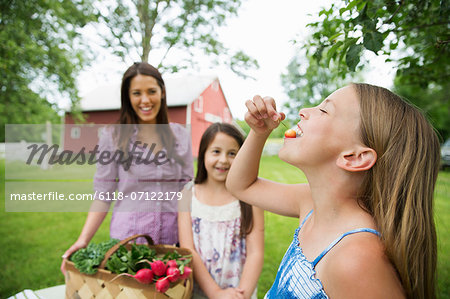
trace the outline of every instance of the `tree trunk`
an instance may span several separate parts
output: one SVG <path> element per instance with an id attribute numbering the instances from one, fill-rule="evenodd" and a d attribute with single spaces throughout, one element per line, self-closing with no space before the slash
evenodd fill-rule
<path id="1" fill-rule="evenodd" d="M 142 49 L 141 60 L 144 62 L 148 62 L 149 53 L 151 49 L 151 44 L 150 44 L 152 36 L 152 31 L 155 24 L 156 18 L 158 14 L 158 6 L 160 1 L 156 1 L 156 6 L 153 12 L 150 6 L 150 0 L 137 0 L 136 6 L 138 11 L 138 14 L 141 25 L 141 33 L 142 37 L 141 42 Z"/>

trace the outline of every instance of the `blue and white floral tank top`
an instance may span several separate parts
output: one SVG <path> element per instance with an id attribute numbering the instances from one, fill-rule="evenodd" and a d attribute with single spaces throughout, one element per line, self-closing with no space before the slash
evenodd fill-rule
<path id="1" fill-rule="evenodd" d="M 325 292 L 321 281 L 315 277 L 315 266 L 329 250 L 333 247 L 344 237 L 350 234 L 361 232 L 368 232 L 380 235 L 378 231 L 368 228 L 361 228 L 349 231 L 343 234 L 331 243 L 313 262 L 309 262 L 303 254 L 302 249 L 298 243 L 298 234 L 305 222 L 312 213 L 312 209 L 296 230 L 294 234 L 293 240 L 285 254 L 282 260 L 274 282 L 271 288 L 264 297 L 268 299 L 293 298 L 312 298 L 316 299 L 329 298 Z"/>

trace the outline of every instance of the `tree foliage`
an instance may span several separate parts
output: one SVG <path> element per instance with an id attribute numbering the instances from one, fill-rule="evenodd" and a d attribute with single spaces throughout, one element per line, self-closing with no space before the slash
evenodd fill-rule
<path id="1" fill-rule="evenodd" d="M 431 85 L 427 88 L 424 88 L 416 84 L 405 82 L 405 78 L 401 76 L 397 76 L 394 81 L 394 91 L 400 95 L 407 99 L 422 110 L 435 128 L 436 128 L 441 138 L 441 142 L 443 142 L 450 137 L 450 97 L 449 92 L 450 84 L 436 85 L 438 84 Z"/>
<path id="2" fill-rule="evenodd" d="M 284 104 L 287 109 L 287 117 L 294 120 L 299 118 L 298 113 L 301 108 L 315 106 L 337 89 L 351 82 L 352 78 L 360 76 L 360 71 L 352 77 L 347 74 L 342 75 L 336 65 L 332 62 L 318 62 L 314 56 L 309 50 L 304 48 L 299 50 L 295 56 L 291 60 L 287 68 L 287 72 L 281 75 L 281 82 L 290 100 L 290 101 Z"/>
<path id="3" fill-rule="evenodd" d="M 426 86 L 431 83 L 437 83 L 448 81 L 450 73 L 450 44 L 449 18 L 450 6 L 449 1 L 431 0 L 347 0 L 345 1 L 334 1 L 328 9 L 322 9 L 318 15 L 324 19 L 308 24 L 314 30 L 313 37 L 307 46 L 315 48 L 317 60 L 325 59 L 337 61 L 340 66 L 346 66 L 347 70 L 354 71 L 357 66 L 361 64 L 361 57 L 364 51 L 371 51 L 377 55 L 382 54 L 389 55 L 388 59 L 397 63 L 399 75 L 410 77 L 409 81 Z M 325 58 L 322 54 L 323 49 L 329 49 Z"/>
<path id="4" fill-rule="evenodd" d="M 9 123 L 43 123 L 47 120 L 54 122 L 59 122 L 55 104 L 51 104 L 47 99 L 52 97 L 56 100 L 62 96 L 71 99 L 73 103 L 78 100 L 75 77 L 85 62 L 84 55 L 80 46 L 79 29 L 91 21 L 95 21 L 95 16 L 92 10 L 89 0 L 68 1 L 46 0 L 33 0 L 28 1 L 14 0 L 7 1 L 1 0 L 0 5 L 0 69 L 2 75 L 0 81 L 0 140 L 4 141 L 4 124 Z"/>
<path id="5" fill-rule="evenodd" d="M 294 99 L 303 98 L 312 98 L 308 88 L 301 87 L 321 84 L 320 78 L 329 76 L 330 84 L 339 86 L 340 80 L 347 78 L 371 63 L 365 57 L 365 52 L 372 52 L 378 55 L 386 55 L 386 61 L 391 61 L 397 68 L 395 83 L 395 91 L 422 109 L 444 138 L 449 136 L 450 107 L 449 103 L 450 61 L 450 2 L 438 0 L 336 0 L 319 12 L 320 20 L 307 24 L 312 30 L 312 37 L 303 45 L 309 57 L 313 57 L 318 68 L 311 67 L 301 77 L 310 80 L 307 84 L 296 83 L 299 79 L 293 58 L 288 75 L 283 77 L 284 85 L 289 92 L 300 94 L 290 96 Z M 293 81 L 301 88 L 297 91 L 291 88 Z M 310 66 L 315 62 L 308 58 Z"/>
<path id="6" fill-rule="evenodd" d="M 245 70 L 257 66 L 257 62 L 240 50 L 235 53 L 231 53 L 220 40 L 216 29 L 223 25 L 228 17 L 236 15 L 242 0 L 158 0 L 154 1 L 146 0 L 119 0 L 102 2 L 100 8 L 102 22 L 109 31 L 101 35 L 105 42 L 105 46 L 125 61 L 133 57 L 142 61 L 148 61 L 152 52 L 159 52 L 160 62 L 150 62 L 160 69 L 175 72 L 185 68 L 194 67 L 197 57 L 206 55 L 212 57 L 214 64 L 226 64 L 236 73 L 245 77 Z M 166 59 L 169 53 L 176 51 L 179 60 L 172 65 L 166 64 Z"/>

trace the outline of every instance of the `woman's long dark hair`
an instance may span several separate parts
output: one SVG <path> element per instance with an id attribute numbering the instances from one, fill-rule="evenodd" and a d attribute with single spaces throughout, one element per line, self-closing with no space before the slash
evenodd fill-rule
<path id="1" fill-rule="evenodd" d="M 203 134 L 201 139 L 198 156 L 197 173 L 194 182 L 196 184 L 201 184 L 205 182 L 207 178 L 207 171 L 204 163 L 205 157 L 205 153 L 208 147 L 214 139 L 216 135 L 220 132 L 230 136 L 235 139 L 240 148 L 244 141 L 244 137 L 239 130 L 232 125 L 225 123 L 215 123 L 210 126 L 207 129 Z M 241 221 L 240 236 L 243 237 L 250 233 L 253 227 L 253 219 L 252 206 L 239 200 L 241 212 Z"/>
<path id="2" fill-rule="evenodd" d="M 139 124 L 139 118 L 131 104 L 129 93 L 131 80 L 139 74 L 154 77 L 161 89 L 161 102 L 159 111 L 156 117 L 156 124 L 167 124 L 164 129 L 159 129 L 157 130 L 162 143 L 167 152 L 168 157 L 174 159 L 183 166 L 185 162 L 178 156 L 175 150 L 175 144 L 176 140 L 174 135 L 169 126 L 168 111 L 166 96 L 165 84 L 161 74 L 156 68 L 146 62 L 136 62 L 126 70 L 122 78 L 121 93 L 121 104 L 120 115 L 118 123 L 127 125 L 134 124 Z M 132 126 L 120 126 L 122 127 L 119 133 L 118 143 L 118 147 L 126 153 L 128 153 L 128 145 L 133 134 L 132 130 L 133 130 Z"/>

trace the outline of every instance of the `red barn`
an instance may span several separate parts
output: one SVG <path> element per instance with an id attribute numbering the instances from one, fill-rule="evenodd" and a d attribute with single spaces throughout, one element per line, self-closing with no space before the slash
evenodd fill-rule
<path id="1" fill-rule="evenodd" d="M 232 115 L 220 84 L 217 77 L 202 77 L 188 76 L 190 77 L 170 78 L 165 79 L 169 118 L 170 122 L 172 122 L 189 125 L 191 130 L 193 156 L 197 157 L 200 140 L 203 133 L 210 124 L 217 122 L 221 122 L 232 123 Z M 94 90 L 81 99 L 81 108 L 86 117 L 87 124 L 111 124 L 116 123 L 119 117 L 120 101 L 120 83 L 115 85 L 99 87 Z M 65 116 L 65 123 L 66 127 L 64 139 L 64 149 L 79 150 L 80 146 L 77 141 L 83 137 L 84 140 L 88 139 L 97 142 L 96 130 L 87 130 L 85 126 L 77 126 L 74 121 L 70 112 L 67 112 Z"/>

